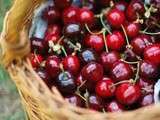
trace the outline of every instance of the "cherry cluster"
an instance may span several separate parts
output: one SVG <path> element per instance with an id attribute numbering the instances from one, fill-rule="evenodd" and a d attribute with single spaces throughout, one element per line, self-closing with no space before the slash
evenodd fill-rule
<path id="1" fill-rule="evenodd" d="M 37 73 L 45 82 L 49 88 L 56 86 L 67 101 L 76 106 L 88 108 L 99 111 L 108 112 L 118 112 L 127 110 L 131 110 L 154 103 L 153 94 L 154 96 L 154 83 L 159 79 L 160 61 L 160 31 L 160 24 L 157 22 L 160 21 L 160 9 L 158 1 L 150 0 L 113 0 L 53 0 L 54 5 L 51 5 L 44 10 L 41 18 L 49 23 L 43 40 L 37 37 L 31 37 L 31 49 L 32 53 L 29 56 L 33 67 Z"/>

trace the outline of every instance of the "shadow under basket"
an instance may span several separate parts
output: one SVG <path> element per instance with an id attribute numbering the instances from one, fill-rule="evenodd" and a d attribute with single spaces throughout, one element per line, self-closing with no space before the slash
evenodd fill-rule
<path id="1" fill-rule="evenodd" d="M 36 73 L 32 67 L 29 60 L 26 56 L 30 53 L 30 46 L 28 34 L 31 23 L 32 15 L 33 17 L 33 11 L 44 1 L 40 0 L 15 0 L 12 7 L 5 17 L 3 30 L 0 38 L 1 52 L 1 62 L 5 67 L 9 73 L 12 79 L 16 85 L 20 95 L 22 103 L 26 112 L 27 116 L 29 120 L 136 120 L 160 120 L 160 105 L 158 104 L 147 107 L 142 108 L 134 111 L 118 113 L 102 113 L 93 111 L 86 109 L 80 108 L 73 106 L 65 101 L 59 92 L 55 87 L 51 91 Z"/>

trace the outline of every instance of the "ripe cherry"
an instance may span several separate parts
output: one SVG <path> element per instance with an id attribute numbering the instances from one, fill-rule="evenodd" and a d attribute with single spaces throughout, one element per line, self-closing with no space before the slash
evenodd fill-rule
<path id="1" fill-rule="evenodd" d="M 115 51 L 112 51 L 108 53 L 107 52 L 103 52 L 100 57 L 101 64 L 102 64 L 106 72 L 107 72 L 112 68 L 113 64 L 119 60 L 120 60 L 120 54 L 119 53 Z"/>
<path id="2" fill-rule="evenodd" d="M 74 75 L 75 75 L 79 72 L 80 68 L 80 63 L 79 58 L 75 55 L 71 55 L 66 57 L 62 60 L 62 63 L 65 70 L 69 71 Z"/>
<path id="3" fill-rule="evenodd" d="M 98 3 L 99 1 L 101 5 L 105 5 L 110 4 L 108 3 L 112 0 L 99 0 Z"/>
<path id="4" fill-rule="evenodd" d="M 46 61 L 46 65 L 44 66 L 46 66 L 46 70 L 49 75 L 53 78 L 57 77 L 61 70 L 60 69 L 60 59 L 56 56 L 49 56 Z"/>
<path id="5" fill-rule="evenodd" d="M 115 100 L 113 100 L 106 105 L 105 106 L 105 110 L 108 112 L 120 112 L 124 111 L 124 106 L 117 101 Z"/>
<path id="6" fill-rule="evenodd" d="M 79 74 L 75 81 L 77 86 L 79 87 L 79 90 L 84 92 L 87 88 L 86 82 L 87 83 L 83 77 L 82 74 Z"/>
<path id="7" fill-rule="evenodd" d="M 147 106 L 153 104 L 154 102 L 153 94 L 146 94 L 148 95 L 144 95 L 141 99 L 139 103 L 141 107 Z"/>
<path id="8" fill-rule="evenodd" d="M 107 38 L 106 42 L 107 41 L 108 48 L 111 50 L 115 50 L 118 51 L 122 49 L 125 45 L 125 41 L 124 37 L 121 32 L 117 31 L 115 31 L 111 34 L 108 34 L 106 38 Z"/>
<path id="9" fill-rule="evenodd" d="M 119 61 L 115 63 L 112 68 L 110 72 L 111 72 L 111 77 L 112 75 L 113 80 L 118 81 L 128 80 L 133 77 L 133 71 L 130 65 L 124 62 L 120 61 Z"/>
<path id="10" fill-rule="evenodd" d="M 124 83 L 120 85 L 119 85 L 116 90 L 116 98 L 118 101 L 119 102 L 122 104 L 126 105 L 130 105 L 135 103 L 140 99 L 141 95 L 141 90 L 139 86 L 138 85 L 134 85 L 130 83 Z"/>
<path id="11" fill-rule="evenodd" d="M 77 106 L 82 107 L 83 105 L 82 99 L 78 96 L 76 95 L 68 95 L 70 96 L 66 96 L 65 99 L 66 101 L 75 106 Z"/>
<path id="12" fill-rule="evenodd" d="M 83 78 L 91 82 L 96 82 L 102 80 L 103 76 L 103 67 L 101 66 L 102 65 L 95 62 L 91 62 L 89 63 L 83 67 L 81 72 L 83 77 L 85 77 Z"/>
<path id="13" fill-rule="evenodd" d="M 84 41 L 86 46 L 91 48 L 95 50 L 97 52 L 98 52 L 102 51 L 104 47 L 104 43 L 103 36 L 102 34 L 98 35 L 88 34 L 85 38 L 85 40 Z"/>
<path id="14" fill-rule="evenodd" d="M 153 44 L 155 45 L 151 45 L 146 48 L 145 47 L 144 54 L 144 59 L 147 60 L 148 60 L 157 65 L 160 65 L 160 44 Z"/>
<path id="15" fill-rule="evenodd" d="M 138 80 L 137 84 L 142 88 L 146 88 L 150 86 L 152 86 L 153 87 L 154 83 L 154 82 L 155 81 L 144 78 L 140 77 Z M 153 89 L 153 88 L 152 88 L 152 89 Z"/>
<path id="16" fill-rule="evenodd" d="M 117 28 L 121 27 L 121 26 L 125 21 L 125 17 L 124 12 L 117 9 L 113 9 L 108 12 L 110 13 L 107 13 L 106 18 L 109 23 L 114 27 Z"/>
<path id="17" fill-rule="evenodd" d="M 43 60 L 43 57 L 39 54 L 33 54 L 33 53 L 29 56 L 29 57 L 32 65 L 34 69 L 35 68 L 39 67 L 39 66 Z"/>
<path id="18" fill-rule="evenodd" d="M 115 8 L 121 11 L 125 11 L 127 7 L 128 3 L 127 5 L 127 2 L 123 1 L 118 1 L 120 2 L 116 2 L 114 6 L 114 8 Z"/>
<path id="19" fill-rule="evenodd" d="M 158 76 L 158 70 L 157 66 L 152 63 L 152 62 L 144 60 L 145 61 L 141 61 L 140 64 L 140 76 L 144 78 L 151 79 L 156 79 Z"/>
<path id="20" fill-rule="evenodd" d="M 48 83 L 50 78 L 49 77 L 49 76 L 44 68 L 40 68 L 36 70 L 36 72 L 42 80 L 44 80 L 48 86 L 47 82 Z"/>
<path id="21" fill-rule="evenodd" d="M 133 51 L 133 49 L 127 48 L 126 49 L 124 52 L 124 59 L 129 62 L 133 62 L 138 61 L 137 56 Z"/>
<path id="22" fill-rule="evenodd" d="M 108 98 L 114 96 L 115 90 L 116 89 L 114 85 L 113 80 L 109 78 L 103 78 L 103 80 L 97 82 L 96 86 L 96 90 L 95 90 L 97 95 L 103 98 Z"/>
<path id="23" fill-rule="evenodd" d="M 70 6 L 71 5 L 73 0 L 54 0 L 55 6 L 61 10 L 62 10 Z"/>

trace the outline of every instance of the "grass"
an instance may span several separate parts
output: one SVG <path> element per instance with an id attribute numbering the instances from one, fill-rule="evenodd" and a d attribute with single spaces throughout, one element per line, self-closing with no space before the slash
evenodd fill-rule
<path id="1" fill-rule="evenodd" d="M 13 82 L 10 78 L 8 74 L 1 65 L 0 68 L 0 120 L 24 120 L 24 112 L 23 112 L 19 97 L 17 91 L 17 90 Z M 0 32 L 1 32 L 3 25 L 3 20 L 5 13 L 9 8 L 11 4 L 11 0 L 0 0 Z"/>

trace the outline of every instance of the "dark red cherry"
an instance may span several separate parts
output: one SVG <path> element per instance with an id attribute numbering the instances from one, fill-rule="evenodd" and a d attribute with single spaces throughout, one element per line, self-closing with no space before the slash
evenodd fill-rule
<path id="1" fill-rule="evenodd" d="M 54 0 L 55 6 L 58 8 L 62 10 L 70 6 L 71 5 L 73 0 Z"/>
<path id="2" fill-rule="evenodd" d="M 65 99 L 66 101 L 75 106 L 77 106 L 82 107 L 83 105 L 82 99 L 78 96 L 76 95 L 68 95 L 70 96 L 66 96 Z"/>
<path id="3" fill-rule="evenodd" d="M 117 88 L 115 88 L 113 80 L 109 78 L 103 78 L 103 80 L 97 82 L 96 86 L 96 90 L 95 90 L 97 95 L 103 98 L 108 98 L 114 96 L 115 90 Z"/>
<path id="4" fill-rule="evenodd" d="M 103 50 L 104 46 L 103 34 L 102 36 L 101 34 L 99 35 L 88 34 L 85 38 L 85 40 L 84 41 L 86 46 L 91 48 L 95 50 L 97 52 L 99 52 Z"/>
<path id="5" fill-rule="evenodd" d="M 79 24 L 71 23 L 72 24 L 68 24 L 64 26 L 63 32 L 66 37 L 76 37 L 81 34 L 81 26 Z"/>
<path id="6" fill-rule="evenodd" d="M 113 27 L 117 28 L 121 27 L 121 26 L 125 21 L 125 17 L 124 12 L 117 9 L 113 9 L 108 12 L 110 13 L 107 13 L 106 18 L 106 19 Z"/>
<path id="7" fill-rule="evenodd" d="M 141 99 L 139 103 L 141 107 L 148 106 L 148 105 L 152 105 L 154 102 L 153 94 L 146 94 L 148 95 L 144 95 Z"/>
<path id="8" fill-rule="evenodd" d="M 77 78 L 76 77 L 76 81 L 75 81 L 77 86 L 81 88 L 78 89 L 81 91 L 85 91 L 87 89 L 87 85 L 86 84 L 88 83 L 86 83 L 84 78 L 83 78 L 82 74 L 79 74 Z"/>
<path id="9" fill-rule="evenodd" d="M 75 23 L 79 22 L 78 21 L 77 17 L 79 8 L 74 6 L 73 6 L 66 8 L 63 12 L 63 20 L 64 24 Z"/>
<path id="10" fill-rule="evenodd" d="M 102 64 L 106 72 L 107 72 L 112 68 L 113 64 L 119 60 L 120 60 L 120 54 L 119 53 L 115 51 L 112 51 L 108 53 L 107 52 L 103 52 L 100 57 L 101 64 Z"/>
<path id="11" fill-rule="evenodd" d="M 120 2 L 116 2 L 114 6 L 114 8 L 115 8 L 121 11 L 125 11 L 127 7 L 128 3 L 127 5 L 127 2 L 123 1 L 118 1 Z"/>
<path id="12" fill-rule="evenodd" d="M 90 26 L 91 25 L 94 23 L 94 13 L 88 9 L 86 8 L 82 8 L 79 10 L 78 17 L 79 23 L 82 25 L 86 24 Z"/>
<path id="13" fill-rule="evenodd" d="M 160 65 L 160 44 L 155 44 L 150 46 L 149 45 L 146 49 L 145 47 L 144 54 L 144 59 L 147 60 L 148 60 L 157 65 Z"/>
<path id="14" fill-rule="evenodd" d="M 56 56 L 49 56 L 46 61 L 46 65 L 44 66 L 46 66 L 46 70 L 49 75 L 53 78 L 57 77 L 61 70 L 60 69 L 60 59 Z"/>
<path id="15" fill-rule="evenodd" d="M 138 23 L 130 22 L 132 23 L 128 23 L 124 26 L 128 37 L 132 38 L 137 36 L 139 33 L 140 29 L 140 25 Z"/>
<path id="16" fill-rule="evenodd" d="M 102 5 L 104 5 L 102 6 L 108 5 L 111 0 L 99 0 L 98 2 Z"/>
<path id="17" fill-rule="evenodd" d="M 62 61 L 64 69 L 71 72 L 74 76 L 75 75 L 79 72 L 80 68 L 80 63 L 79 58 L 75 55 L 72 55 L 65 57 Z"/>
<path id="18" fill-rule="evenodd" d="M 89 63 L 83 67 L 81 72 L 83 77 L 85 77 L 83 78 L 91 82 L 96 82 L 102 80 L 103 76 L 103 67 L 101 66 L 102 65 L 95 62 L 91 62 Z"/>
<path id="19" fill-rule="evenodd" d="M 89 96 L 88 100 L 89 108 L 93 110 L 100 111 L 102 108 L 102 99 L 97 96 L 93 94 Z"/>
<path id="20" fill-rule="evenodd" d="M 138 61 L 137 56 L 133 51 L 133 50 L 129 48 L 126 48 L 125 52 L 124 50 L 124 58 L 126 61 L 133 62 Z"/>
<path id="21" fill-rule="evenodd" d="M 60 73 L 57 78 L 56 81 L 58 89 L 63 93 L 67 94 L 71 94 L 75 92 L 76 88 L 76 86 L 75 81 L 73 76 L 70 72 L 66 71 L 64 71 Z"/>
<path id="22" fill-rule="evenodd" d="M 149 61 L 144 60 L 140 62 L 140 76 L 144 78 L 151 79 L 156 79 L 158 76 L 158 70 L 157 66 L 153 64 L 153 63 Z"/>
<path id="23" fill-rule="evenodd" d="M 140 35 L 136 37 L 131 41 L 131 46 L 133 47 L 133 51 L 138 55 L 142 55 L 144 50 L 147 46 L 151 45 L 152 43 L 151 37 L 147 35 Z"/>
<path id="24" fill-rule="evenodd" d="M 113 100 L 106 105 L 105 106 L 105 110 L 108 112 L 120 112 L 124 111 L 124 106 L 117 101 L 115 100 Z"/>
<path id="25" fill-rule="evenodd" d="M 60 21 L 61 14 L 59 10 L 55 7 L 54 6 L 50 6 L 44 10 L 43 13 L 43 17 L 42 15 L 43 19 L 44 19 L 48 21 L 49 23 L 53 23 L 58 21 L 59 19 Z"/>
<path id="26" fill-rule="evenodd" d="M 117 81 L 130 80 L 128 79 L 132 78 L 133 74 L 133 71 L 130 65 L 124 62 L 120 61 L 119 61 L 115 63 L 112 68 L 110 72 L 111 72 L 111 77 L 112 75 L 113 80 Z"/>
<path id="27" fill-rule="evenodd" d="M 115 31 L 111 34 L 108 34 L 106 38 L 107 38 L 106 42 L 107 41 L 108 48 L 111 50 L 116 50 L 117 51 L 122 49 L 125 45 L 125 41 L 124 37 L 121 32 L 117 31 Z"/>
<path id="28" fill-rule="evenodd" d="M 137 84 L 142 88 L 146 88 L 150 86 L 152 86 L 152 90 L 153 88 L 154 82 L 155 81 L 144 78 L 140 77 L 142 78 L 139 78 Z"/>
<path id="29" fill-rule="evenodd" d="M 124 83 L 120 85 L 119 85 L 116 90 L 116 98 L 118 101 L 119 102 L 122 104 L 126 105 L 130 105 L 135 103 L 140 99 L 141 95 L 141 90 L 139 86 L 138 85 L 134 85 L 130 83 Z"/>
<path id="30" fill-rule="evenodd" d="M 83 50 L 80 54 L 80 58 L 82 63 L 84 64 L 88 63 L 92 61 L 97 61 L 97 56 L 96 52 L 92 49 L 87 49 Z"/>
<path id="31" fill-rule="evenodd" d="M 33 53 L 29 56 L 29 57 L 32 65 L 34 69 L 35 68 L 39 67 L 39 66 L 43 60 L 43 57 L 39 54 L 33 54 Z"/>
<path id="32" fill-rule="evenodd" d="M 137 19 L 139 14 L 139 16 L 140 16 L 144 14 L 145 11 L 143 2 L 140 0 L 132 0 L 127 8 L 126 13 L 126 17 L 127 15 L 128 20 L 133 21 Z"/>

